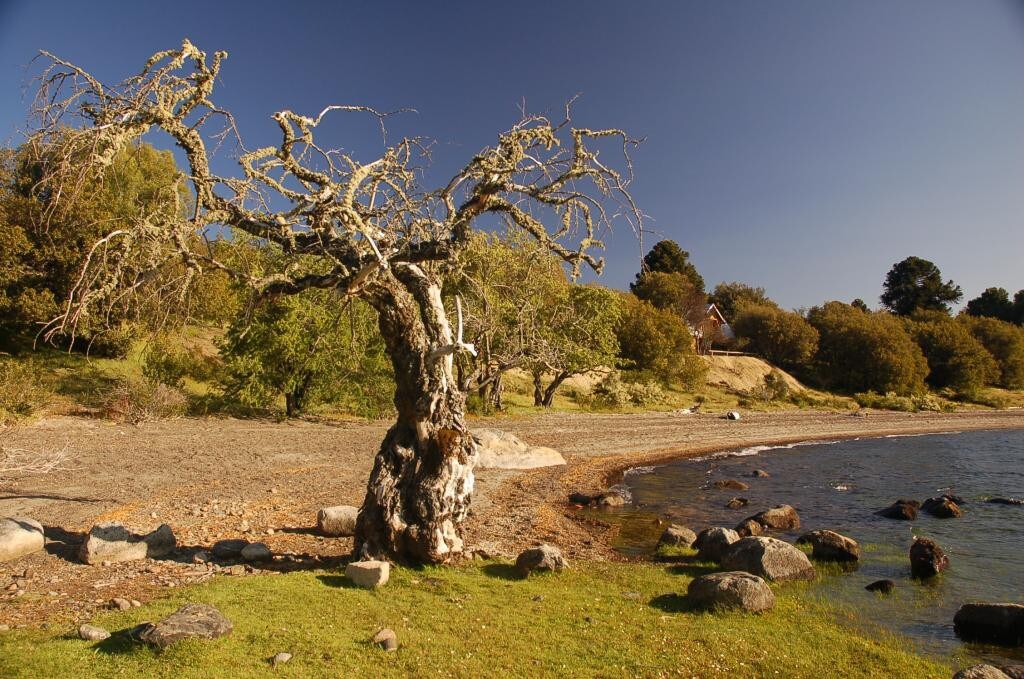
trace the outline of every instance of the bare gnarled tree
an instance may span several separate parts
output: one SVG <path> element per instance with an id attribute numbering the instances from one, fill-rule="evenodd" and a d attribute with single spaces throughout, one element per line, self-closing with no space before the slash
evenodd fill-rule
<path id="1" fill-rule="evenodd" d="M 599 272 L 603 262 L 589 253 L 602 245 L 596 234 L 621 217 L 639 229 L 640 215 L 627 191 L 631 173 L 628 151 L 634 143 L 621 130 L 574 129 L 568 119 L 557 125 L 542 117 L 526 117 L 477 155 L 442 188 L 430 192 L 418 187 L 416 165 L 423 149 L 418 140 L 407 138 L 386 147 L 380 158 L 364 163 L 347 154 L 317 146 L 313 132 L 332 111 L 376 112 L 364 107 L 330 106 L 313 118 L 282 110 L 272 116 L 282 133 L 278 145 L 245 151 L 229 113 L 217 107 L 211 97 L 227 53 L 217 52 L 210 58 L 186 40 L 179 49 L 155 53 L 139 74 L 113 86 L 103 85 L 86 71 L 48 53 L 36 106 L 43 122 L 36 138 L 42 142 L 57 129 L 74 128 L 68 161 L 49 168 L 49 195 L 57 197 L 72 190 L 84 169 L 73 158 L 89 157 L 85 171 L 99 171 L 122 147 L 157 129 L 167 133 L 187 156 L 194 207 L 190 220 L 175 220 L 161 214 L 115 230 L 97 243 L 83 266 L 81 280 L 52 331 L 72 332 L 79 317 L 111 294 L 120 294 L 170 257 L 179 257 L 195 275 L 206 269 L 225 270 L 265 294 L 295 293 L 309 288 L 331 288 L 364 298 L 376 309 L 395 373 L 397 418 L 377 455 L 357 525 L 356 550 L 360 555 L 414 563 L 446 561 L 463 549 L 459 526 L 467 512 L 474 482 L 475 444 L 464 423 L 464 398 L 452 376 L 453 354 L 474 351 L 451 326 L 441 298 L 441 279 L 468 241 L 475 220 L 486 213 L 498 213 L 570 264 L 576 274 L 584 263 Z M 211 227 L 242 231 L 279 247 L 294 262 L 283 270 L 257 276 L 219 262 L 195 235 Z M 239 175 L 227 177 L 214 174 L 208 143 L 234 135 L 241 150 Z M 607 165 L 599 153 L 610 141 L 620 159 Z M 203 130 L 215 118 L 226 122 L 218 137 Z"/>

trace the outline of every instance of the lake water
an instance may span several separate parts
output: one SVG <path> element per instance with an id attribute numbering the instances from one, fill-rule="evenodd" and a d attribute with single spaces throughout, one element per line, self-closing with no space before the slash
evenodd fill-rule
<path id="1" fill-rule="evenodd" d="M 709 526 L 735 526 L 739 521 L 763 509 L 786 502 L 798 510 L 802 523 L 800 531 L 768 533 L 791 542 L 804 531 L 829 528 L 859 541 L 863 550 L 859 568 L 846 574 L 821 577 L 811 590 L 824 599 L 856 612 L 863 624 L 876 624 L 911 637 L 922 652 L 1024 662 L 1024 650 L 964 644 L 954 636 L 952 618 L 961 603 L 971 601 L 1024 603 L 1024 507 L 984 503 L 986 496 L 1024 497 L 1024 429 L 868 439 L 742 450 L 627 472 L 624 482 L 634 497 L 632 506 L 614 512 L 622 526 L 619 549 L 636 554 L 652 551 L 661 531 L 653 519 L 660 516 L 698 531 Z M 881 518 L 874 513 L 900 498 L 924 499 L 944 493 L 956 494 L 966 501 L 963 518 L 937 519 L 922 512 L 914 522 Z M 950 571 L 928 583 L 910 580 L 908 551 L 915 535 L 934 538 L 950 557 Z M 864 585 L 884 577 L 897 581 L 897 591 L 888 598 L 865 591 Z M 714 489 L 713 481 L 732 478 L 750 484 L 746 491 Z M 725 509 L 725 503 L 734 496 L 749 498 L 750 505 L 738 510 Z M 754 469 L 767 470 L 769 478 L 751 478 Z"/>

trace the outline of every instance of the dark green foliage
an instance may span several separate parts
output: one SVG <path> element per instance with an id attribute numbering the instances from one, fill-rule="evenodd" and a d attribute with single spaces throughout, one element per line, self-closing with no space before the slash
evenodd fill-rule
<path id="1" fill-rule="evenodd" d="M 660 272 L 665 273 L 676 273 L 684 275 L 692 284 L 695 289 L 703 293 L 706 286 L 703 279 L 689 259 L 689 252 L 682 250 L 676 242 L 671 240 L 664 240 L 655 244 L 645 256 L 641 270 L 635 278 L 638 283 L 646 273 Z M 636 293 L 633 283 L 630 290 Z"/>
<path id="2" fill-rule="evenodd" d="M 33 415 L 48 404 L 54 395 L 47 377 L 36 363 L 31 359 L 16 359 L 0 357 L 0 425 L 4 425 L 17 419 Z"/>
<path id="3" fill-rule="evenodd" d="M 999 370 L 998 385 L 1008 389 L 1024 389 L 1024 329 L 1009 323 L 992 318 L 960 316 L 957 320 L 965 325 L 972 335 L 980 342 L 996 361 Z"/>
<path id="4" fill-rule="evenodd" d="M 693 339 L 685 323 L 675 313 L 657 308 L 631 294 L 626 294 L 624 298 L 625 309 L 617 331 L 621 357 L 631 366 L 650 373 L 664 382 L 680 380 L 685 388 L 694 388 L 702 384 L 707 367 L 694 350 Z"/>
<path id="5" fill-rule="evenodd" d="M 928 368 L 926 358 L 898 318 L 883 312 L 866 313 L 850 305 L 834 301 L 811 309 L 807 320 L 819 332 L 819 347 L 816 359 L 816 369 L 821 383 L 832 388 L 849 392 L 861 392 L 872 391 L 905 395 L 923 391 Z"/>
<path id="6" fill-rule="evenodd" d="M 359 415 L 378 416 L 390 410 L 390 395 L 394 392 L 391 367 L 386 357 L 384 345 L 376 326 L 376 314 L 365 303 L 345 298 L 333 291 L 312 290 L 259 302 L 249 315 L 241 315 L 230 325 L 222 349 L 228 374 L 226 386 L 228 393 L 248 406 L 271 407 L 282 395 L 285 399 L 286 415 L 297 416 L 316 403 L 336 403 Z"/>
<path id="7" fill-rule="evenodd" d="M 1004 288 L 990 287 L 977 297 L 968 301 L 964 310 L 967 315 L 978 317 L 989 317 L 1004 321 L 1013 322 L 1015 317 L 1014 303 L 1009 299 L 1009 294 Z"/>
<path id="8" fill-rule="evenodd" d="M 683 273 L 654 271 L 639 274 L 635 283 L 632 284 L 631 289 L 634 295 L 660 309 L 671 311 L 681 317 L 692 327 L 698 327 L 703 319 L 707 305 L 705 292 L 694 284 L 690 277 Z"/>
<path id="9" fill-rule="evenodd" d="M 940 311 L 948 313 L 950 304 L 959 301 L 963 295 L 962 290 L 951 280 L 943 282 L 941 272 L 933 262 L 912 256 L 893 265 L 884 282 L 880 300 L 885 307 L 898 315 L 909 316 L 919 311 Z"/>
<path id="10" fill-rule="evenodd" d="M 727 321 L 733 322 L 739 310 L 746 305 L 753 305 L 777 307 L 776 303 L 767 297 L 764 288 L 751 286 L 740 282 L 724 282 L 717 285 L 709 297 L 709 302 L 715 305 Z"/>
<path id="11" fill-rule="evenodd" d="M 860 298 L 856 298 L 851 302 L 851 306 L 865 312 L 870 312 L 870 310 L 866 303 Z"/>
<path id="12" fill-rule="evenodd" d="M 918 316 L 908 322 L 912 335 L 928 361 L 929 373 L 925 381 L 934 389 L 950 389 L 958 394 L 968 396 L 974 395 L 983 385 L 996 381 L 999 371 L 996 362 L 980 342 L 974 338 L 964 325 L 941 313 L 934 312 Z"/>
<path id="13" fill-rule="evenodd" d="M 1024 325 L 1024 289 L 1017 291 L 1014 297 L 1014 315 L 1013 322 L 1019 325 Z"/>
<path id="14" fill-rule="evenodd" d="M 814 357 L 818 344 L 818 332 L 798 313 L 784 311 L 776 307 L 745 305 L 741 309 L 732 325 L 737 337 L 742 339 L 744 348 L 763 357 L 771 363 L 792 370 L 806 370 Z"/>

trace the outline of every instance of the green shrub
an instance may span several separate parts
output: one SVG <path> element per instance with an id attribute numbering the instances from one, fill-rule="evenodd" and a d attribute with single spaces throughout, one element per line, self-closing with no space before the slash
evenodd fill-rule
<path id="1" fill-rule="evenodd" d="M 882 395 L 872 391 L 857 393 L 853 397 L 860 407 L 907 412 L 929 411 L 940 412 L 953 410 L 951 406 L 942 404 L 933 394 L 926 393 L 909 396 L 901 396 L 891 391 Z"/>
<path id="2" fill-rule="evenodd" d="M 790 369 L 807 370 L 817 349 L 819 338 L 818 332 L 800 314 L 784 311 L 774 306 L 762 305 L 748 305 L 742 307 L 737 315 L 732 327 L 746 350 L 759 355 L 774 364 Z"/>
<path id="3" fill-rule="evenodd" d="M 620 409 L 628 406 L 645 407 L 664 403 L 667 398 L 661 385 L 654 381 L 623 382 L 621 374 L 617 371 L 612 371 L 594 387 L 591 399 L 588 403 L 589 407 Z"/>
<path id="4" fill-rule="evenodd" d="M 789 396 L 790 392 L 789 386 L 783 374 L 777 369 L 772 369 L 769 373 L 764 376 L 762 384 L 751 390 L 749 396 L 755 399 L 767 402 L 786 400 Z"/>
<path id="5" fill-rule="evenodd" d="M 156 382 L 147 378 L 120 378 L 102 397 L 101 411 L 105 417 L 119 421 L 137 424 L 147 421 L 178 417 L 185 414 L 187 403 L 185 395 L 178 389 L 167 384 Z"/>
<path id="6" fill-rule="evenodd" d="M 974 338 L 976 338 L 993 357 L 998 367 L 999 374 L 996 381 L 998 385 L 1008 389 L 1024 389 L 1024 329 L 1007 322 L 992 318 L 961 316 L 957 320 L 965 325 Z"/>
<path id="7" fill-rule="evenodd" d="M 53 395 L 53 391 L 48 380 L 39 366 L 31 359 L 0 358 L 0 423 L 34 415 L 51 402 Z"/>
<path id="8" fill-rule="evenodd" d="M 686 390 L 702 386 L 708 367 L 695 352 L 693 338 L 681 317 L 671 311 L 660 309 L 631 295 L 625 295 L 625 308 L 616 331 L 620 347 L 620 356 L 628 366 L 651 373 L 665 384 L 677 379 Z"/>
<path id="9" fill-rule="evenodd" d="M 999 368 L 992 356 L 979 341 L 975 339 L 964 325 L 941 313 L 933 313 L 919 316 L 908 322 L 911 333 L 926 358 L 929 368 L 927 383 L 935 389 L 949 389 L 956 393 L 969 397 L 977 393 L 982 386 L 997 381 L 999 377 Z"/>

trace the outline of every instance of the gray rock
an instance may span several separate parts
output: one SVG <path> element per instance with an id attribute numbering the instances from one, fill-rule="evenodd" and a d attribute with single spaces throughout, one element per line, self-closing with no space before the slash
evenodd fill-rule
<path id="1" fill-rule="evenodd" d="M 948 557 L 937 543 L 927 538 L 916 538 L 910 549 L 911 575 L 915 578 L 924 579 L 933 577 L 948 569 L 949 565 Z"/>
<path id="2" fill-rule="evenodd" d="M 1009 676 L 1000 669 L 991 665 L 983 664 L 979 664 L 961 670 L 953 675 L 953 679 L 1009 679 Z"/>
<path id="3" fill-rule="evenodd" d="M 258 542 L 248 544 L 241 550 L 240 555 L 242 559 L 252 562 L 260 562 L 272 559 L 272 552 L 266 544 Z"/>
<path id="4" fill-rule="evenodd" d="M 558 548 L 546 544 L 525 550 L 518 555 L 515 566 L 521 575 L 526 576 L 535 571 L 549 572 L 560 571 L 568 567 L 568 563 Z"/>
<path id="5" fill-rule="evenodd" d="M 88 624 L 83 624 L 78 629 L 78 635 L 80 639 L 88 641 L 103 641 L 111 636 L 110 632 L 101 627 Z"/>
<path id="6" fill-rule="evenodd" d="M 188 604 L 158 623 L 147 625 L 136 634 L 141 641 L 158 648 L 165 648 L 181 640 L 190 638 L 205 639 L 214 639 L 230 634 L 233 628 L 232 623 L 215 608 L 205 604 Z"/>
<path id="7" fill-rule="evenodd" d="M 242 551 L 249 543 L 246 539 L 226 539 L 218 541 L 211 547 L 211 551 L 215 557 L 222 559 L 227 559 L 239 557 Z"/>
<path id="8" fill-rule="evenodd" d="M 372 639 L 372 643 L 389 652 L 396 651 L 398 647 L 397 637 L 394 631 L 388 628 L 385 628 L 378 632 Z"/>
<path id="9" fill-rule="evenodd" d="M 113 563 L 152 558 L 159 558 L 173 552 L 177 546 L 176 539 L 170 526 L 162 523 L 155 531 L 145 535 L 140 535 L 133 533 L 120 524 L 111 522 L 98 524 L 92 527 L 81 547 L 79 555 L 83 563 L 94 565 L 105 561 Z"/>
<path id="10" fill-rule="evenodd" d="M 118 597 L 114 598 L 110 601 L 110 607 L 122 611 L 131 609 L 133 607 L 131 601 L 125 598 Z"/>
<path id="11" fill-rule="evenodd" d="M 978 641 L 1011 646 L 1024 645 L 1024 605 L 1011 603 L 966 603 L 961 606 L 954 617 L 954 630 L 959 637 L 968 641 Z"/>
<path id="12" fill-rule="evenodd" d="M 883 594 L 889 594 L 894 591 L 896 585 L 895 581 L 888 579 L 882 579 L 868 584 L 865 588 L 867 591 L 876 592 Z"/>
<path id="13" fill-rule="evenodd" d="M 751 518 L 748 518 L 738 524 L 735 529 L 740 537 L 757 536 L 762 534 L 764 529 L 761 524 Z"/>
<path id="14" fill-rule="evenodd" d="M 346 537 L 353 536 L 355 531 L 359 509 L 353 506 L 341 505 L 319 509 L 317 516 L 317 526 L 320 533 L 326 536 L 335 537 Z"/>
<path id="15" fill-rule="evenodd" d="M 749 518 L 759 523 L 764 527 L 780 530 L 795 530 L 800 528 L 800 521 L 798 513 L 792 506 L 783 504 L 758 513 Z"/>
<path id="16" fill-rule="evenodd" d="M 373 589 L 383 586 L 388 582 L 390 574 L 390 563 L 385 561 L 367 560 L 349 563 L 346 567 L 345 574 L 356 586 L 366 589 Z"/>
<path id="17" fill-rule="evenodd" d="M 770 537 L 746 537 L 731 545 L 722 557 L 721 564 L 726 570 L 745 571 L 772 581 L 813 579 L 816 574 L 814 567 L 804 553 L 789 543 Z"/>
<path id="18" fill-rule="evenodd" d="M 38 522 L 32 519 L 23 517 L 9 517 L 0 520 L 0 562 L 10 561 L 43 549 L 45 540 L 43 526 Z"/>
<path id="19" fill-rule="evenodd" d="M 270 659 L 270 663 L 275 667 L 282 664 L 289 662 L 292 658 L 292 654 L 285 652 L 280 652 L 275 655 Z"/>
<path id="20" fill-rule="evenodd" d="M 696 608 L 717 609 L 736 609 L 752 612 L 760 612 L 772 609 L 776 600 L 770 588 L 762 578 L 746 572 L 721 572 L 701 576 L 692 580 L 688 588 L 687 598 Z"/>
<path id="21" fill-rule="evenodd" d="M 732 544 L 740 540 L 739 534 L 731 529 L 720 527 L 713 527 L 701 532 L 694 544 L 698 546 L 698 559 L 705 561 L 719 562 Z"/>
<path id="22" fill-rule="evenodd" d="M 859 544 L 854 540 L 830 530 L 818 530 L 806 533 L 797 539 L 797 543 L 806 543 L 812 545 L 812 558 L 828 561 L 859 561 L 860 551 Z"/>
<path id="23" fill-rule="evenodd" d="M 672 524 L 665 529 L 659 540 L 659 545 L 663 545 L 689 547 L 692 546 L 696 539 L 696 534 L 690 529 L 684 526 Z"/>
<path id="24" fill-rule="evenodd" d="M 471 433 L 476 443 L 479 456 L 476 467 L 484 469 L 494 468 L 507 469 L 529 469 L 552 466 L 565 465 L 566 461 L 558 451 L 551 448 L 528 445 L 512 434 L 497 429 L 473 429 Z"/>

